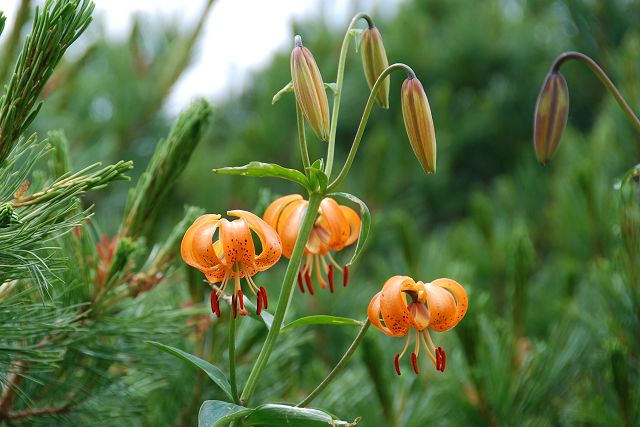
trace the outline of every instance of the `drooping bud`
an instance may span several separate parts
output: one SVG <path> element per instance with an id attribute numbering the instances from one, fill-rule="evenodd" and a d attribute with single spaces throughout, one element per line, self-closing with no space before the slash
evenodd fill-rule
<path id="1" fill-rule="evenodd" d="M 321 75 L 313 56 L 309 50 L 303 46 L 300 36 L 295 36 L 295 45 L 291 55 L 291 71 L 295 97 L 302 110 L 305 117 L 318 137 L 325 141 L 329 139 L 329 110 L 328 101 Z"/>
<path id="2" fill-rule="evenodd" d="M 569 106 L 569 95 L 566 80 L 559 71 L 553 70 L 547 75 L 538 97 L 535 109 L 534 122 L 534 146 L 537 159 L 543 165 L 549 162 L 553 157 L 558 147 L 567 122 Z"/>
<path id="3" fill-rule="evenodd" d="M 363 66 L 366 78 L 371 90 L 376 81 L 381 74 L 389 65 L 382 39 L 380 32 L 375 26 L 364 30 L 361 45 Z M 381 87 L 376 96 L 376 100 L 383 109 L 388 109 L 389 105 L 390 78 L 386 77 Z"/>
<path id="4" fill-rule="evenodd" d="M 403 117 L 407 134 L 413 150 L 422 167 L 426 173 L 435 173 L 436 169 L 436 142 L 434 126 L 430 108 L 426 94 L 421 83 L 415 76 L 411 76 L 404 81 L 401 91 L 401 98 Z"/>

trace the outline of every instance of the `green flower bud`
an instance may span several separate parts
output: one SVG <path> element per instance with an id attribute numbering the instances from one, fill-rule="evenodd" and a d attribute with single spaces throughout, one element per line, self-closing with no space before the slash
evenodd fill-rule
<path id="1" fill-rule="evenodd" d="M 303 46 L 300 36 L 295 36 L 295 46 L 291 55 L 291 71 L 295 97 L 301 108 L 305 117 L 318 137 L 325 141 L 329 139 L 329 110 L 328 101 L 321 75 L 313 56 L 309 50 Z"/>
<path id="2" fill-rule="evenodd" d="M 565 79 L 560 72 L 554 70 L 547 75 L 537 100 L 534 118 L 534 146 L 537 159 L 543 165 L 549 162 L 553 157 L 558 147 L 567 122 L 569 106 L 569 93 Z"/>
<path id="3" fill-rule="evenodd" d="M 433 121 L 427 97 L 420 81 L 414 76 L 407 78 L 402 85 L 401 94 L 401 100 L 403 117 L 407 134 L 413 150 L 421 165 L 426 173 L 435 173 L 436 167 L 436 141 Z"/>
<path id="4" fill-rule="evenodd" d="M 371 89 L 380 75 L 389 65 L 382 39 L 380 31 L 375 27 L 364 29 L 361 47 L 363 67 L 368 84 Z M 390 77 L 386 77 L 381 87 L 376 96 L 376 100 L 383 109 L 388 109 L 389 103 Z"/>

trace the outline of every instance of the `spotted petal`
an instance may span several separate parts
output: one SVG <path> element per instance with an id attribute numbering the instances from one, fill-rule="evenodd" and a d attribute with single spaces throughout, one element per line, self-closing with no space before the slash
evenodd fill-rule
<path id="1" fill-rule="evenodd" d="M 261 253 L 254 259 L 255 267 L 260 271 L 267 270 L 279 260 L 282 253 L 282 245 L 279 237 L 275 230 L 266 222 L 257 216 L 250 212 L 240 210 L 228 211 L 228 214 L 238 217 L 246 221 L 248 225 L 258 236 L 260 240 L 262 248 Z"/>

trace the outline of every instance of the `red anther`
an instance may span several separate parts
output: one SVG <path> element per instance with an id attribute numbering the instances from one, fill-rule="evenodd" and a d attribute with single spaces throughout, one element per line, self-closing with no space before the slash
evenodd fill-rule
<path id="1" fill-rule="evenodd" d="M 257 294 L 257 304 L 256 315 L 260 315 L 260 314 L 262 310 L 262 295 L 259 291 Z"/>
<path id="2" fill-rule="evenodd" d="M 309 272 L 307 272 L 304 277 L 306 284 L 310 294 L 313 295 L 314 295 L 314 290 L 312 281 Z"/>
<path id="3" fill-rule="evenodd" d="M 303 281 L 302 276 L 302 274 L 299 270 L 297 277 L 297 282 L 301 293 L 305 293 Z"/>
<path id="4" fill-rule="evenodd" d="M 399 363 L 399 359 L 400 355 L 398 354 L 396 354 L 394 358 L 394 363 L 395 369 L 397 373 L 397 375 L 401 375 L 401 373 Z"/>
<path id="5" fill-rule="evenodd" d="M 268 308 L 268 299 L 267 292 L 265 288 L 261 286 L 259 289 L 259 292 L 262 296 L 265 310 L 266 309 Z"/>
<path id="6" fill-rule="evenodd" d="M 244 308 L 244 296 L 242 290 L 239 290 L 238 293 L 238 299 L 241 311 L 241 315 Z"/>
<path id="7" fill-rule="evenodd" d="M 415 373 L 415 374 L 419 374 L 419 370 L 417 362 L 417 356 L 415 352 L 412 352 L 411 355 L 411 361 L 413 369 Z"/>
<path id="8" fill-rule="evenodd" d="M 237 301 L 235 293 L 233 296 L 232 294 L 232 313 L 234 320 L 237 316 Z"/>
<path id="9" fill-rule="evenodd" d="M 329 283 L 330 291 L 332 294 L 334 291 L 334 270 L 333 265 L 330 265 L 328 268 L 328 279 Z"/>
<path id="10" fill-rule="evenodd" d="M 210 302 L 212 313 L 216 314 L 217 317 L 220 317 L 219 303 L 218 301 L 217 292 L 214 290 L 212 290 L 210 296 Z"/>
<path id="11" fill-rule="evenodd" d="M 445 349 L 440 348 L 441 352 L 441 372 L 445 372 L 444 371 L 446 367 L 446 352 L 443 350 Z"/>
<path id="12" fill-rule="evenodd" d="M 349 270 L 347 266 L 345 265 L 343 268 L 343 287 L 346 287 L 348 283 L 349 279 Z"/>

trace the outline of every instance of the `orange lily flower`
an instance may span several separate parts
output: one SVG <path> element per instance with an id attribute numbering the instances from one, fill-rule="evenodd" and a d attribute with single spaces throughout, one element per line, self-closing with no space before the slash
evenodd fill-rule
<path id="1" fill-rule="evenodd" d="M 348 266 L 341 267 L 335 260 L 331 254 L 331 250 L 337 252 L 357 241 L 360 230 L 361 222 L 359 216 L 353 209 L 339 204 L 331 198 L 324 198 L 321 202 L 316 220 L 305 248 L 304 254 L 307 255 L 299 272 L 297 280 L 300 289 L 304 294 L 303 278 L 309 291 L 313 296 L 314 290 L 311 276 L 315 273 L 315 278 L 322 288 L 326 288 L 328 281 L 330 292 L 334 293 L 334 268 L 343 273 L 343 286 L 347 286 L 349 275 Z M 279 198 L 270 204 L 264 215 L 264 220 L 277 231 L 282 241 L 283 255 L 290 259 L 308 203 L 301 195 L 293 194 Z M 327 281 L 323 278 L 326 273 Z"/>
<path id="2" fill-rule="evenodd" d="M 257 315 L 263 308 L 268 308 L 268 297 L 264 287 L 256 285 L 252 276 L 273 266 L 280 258 L 282 251 L 282 245 L 276 232 L 263 220 L 249 211 L 235 210 L 227 213 L 240 219 L 229 221 L 216 214 L 201 215 L 187 230 L 181 242 L 181 254 L 185 263 L 198 269 L 203 273 L 211 284 L 221 283 L 217 291 L 212 291 L 210 300 L 212 311 L 219 317 L 219 297 L 224 293 L 228 283 L 233 279 L 232 309 L 234 317 L 239 313 L 245 316 L 244 299 L 240 279 L 245 278 L 250 290 L 257 297 Z M 260 253 L 256 254 L 251 230 L 259 237 L 262 249 Z M 218 239 L 214 240 L 215 233 L 218 232 Z"/>
<path id="3" fill-rule="evenodd" d="M 385 282 L 381 291 L 372 298 L 368 308 L 368 316 L 371 323 L 382 332 L 389 336 L 407 336 L 402 352 L 395 355 L 394 364 L 397 374 L 400 375 L 400 369 L 399 362 L 406 352 L 410 342 L 412 328 L 415 332 L 415 344 L 414 349 L 411 353 L 411 361 L 414 372 L 418 374 L 418 358 L 421 342 L 437 370 L 444 372 L 446 365 L 446 352 L 440 347 L 436 348 L 429 334 L 429 329 L 439 332 L 450 330 L 465 316 L 468 306 L 467 295 L 463 287 L 456 281 L 445 278 L 441 278 L 429 283 L 417 282 L 406 276 L 394 276 Z M 411 303 L 407 302 L 407 296 L 411 297 Z"/>

